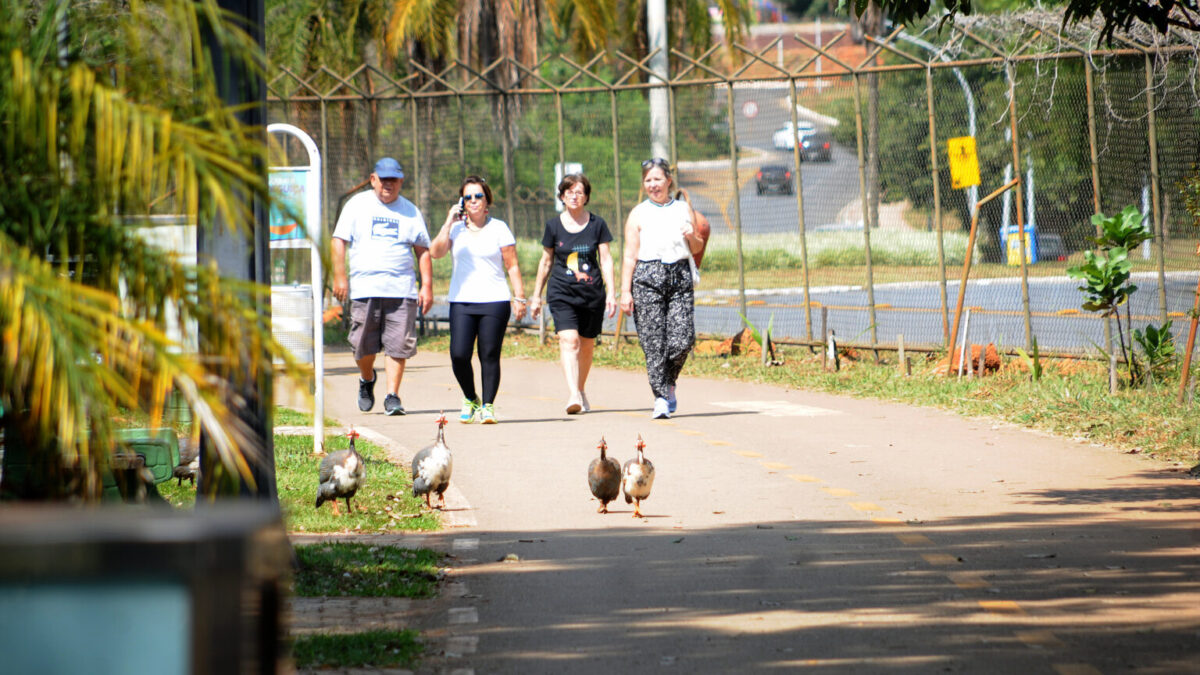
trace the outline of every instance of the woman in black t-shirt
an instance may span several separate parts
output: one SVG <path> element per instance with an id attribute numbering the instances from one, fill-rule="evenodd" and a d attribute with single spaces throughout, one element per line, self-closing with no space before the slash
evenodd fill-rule
<path id="1" fill-rule="evenodd" d="M 605 316 L 613 317 L 616 310 L 613 282 L 613 266 L 609 243 L 613 238 L 605 221 L 584 208 L 590 200 L 590 182 L 583 174 L 568 174 L 558 185 L 558 196 L 566 208 L 561 214 L 547 221 L 543 238 L 544 253 L 539 264 L 530 309 L 535 320 L 541 312 L 541 292 L 548 282 L 547 301 L 559 339 L 562 364 L 569 394 L 565 409 L 568 415 L 590 411 L 585 386 L 592 362 L 595 339 L 600 333 Z"/>

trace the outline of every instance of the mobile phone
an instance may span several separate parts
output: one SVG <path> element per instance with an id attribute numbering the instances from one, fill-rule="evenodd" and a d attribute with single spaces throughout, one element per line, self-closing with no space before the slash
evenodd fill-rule
<path id="1" fill-rule="evenodd" d="M 457 213 L 460 218 L 465 215 L 465 198 L 460 197 L 457 207 Z"/>

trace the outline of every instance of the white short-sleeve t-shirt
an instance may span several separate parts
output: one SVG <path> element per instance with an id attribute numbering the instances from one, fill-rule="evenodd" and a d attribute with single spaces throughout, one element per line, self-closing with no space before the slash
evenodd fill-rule
<path id="1" fill-rule="evenodd" d="M 357 300 L 375 297 L 386 298 L 418 298 L 418 287 L 412 246 L 429 248 L 431 242 L 423 216 L 411 202 L 402 196 L 388 204 L 381 202 L 372 190 L 356 194 L 347 202 L 341 213 L 332 236 L 347 242 L 349 246 L 349 268 L 350 298 Z"/>
<path id="2" fill-rule="evenodd" d="M 449 233 L 453 263 L 453 269 L 448 296 L 449 302 L 488 302 L 507 301 L 511 299 L 501 248 L 505 246 L 515 245 L 515 238 L 507 224 L 499 219 L 490 218 L 485 226 L 477 231 L 470 231 L 463 220 L 452 223 Z"/>

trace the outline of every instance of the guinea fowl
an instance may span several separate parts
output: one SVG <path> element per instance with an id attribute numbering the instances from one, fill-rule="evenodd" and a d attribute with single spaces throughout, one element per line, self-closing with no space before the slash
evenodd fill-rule
<path id="1" fill-rule="evenodd" d="M 177 483 L 180 487 L 183 479 L 187 479 L 194 487 L 199 471 L 198 443 L 193 443 L 190 437 L 184 437 L 179 440 L 180 463 L 173 468 L 173 477 L 177 477 Z"/>
<path id="2" fill-rule="evenodd" d="M 437 420 L 438 430 L 436 443 L 421 450 L 414 456 L 412 464 L 413 488 L 413 497 L 424 495 L 427 507 L 433 508 L 430 502 L 430 492 L 438 494 L 439 508 L 445 509 L 444 491 L 448 488 L 452 471 L 452 455 L 444 439 L 444 430 L 447 420 L 443 412 Z"/>
<path id="3" fill-rule="evenodd" d="M 325 501 L 331 501 L 334 516 L 340 516 L 337 499 L 341 498 L 345 499 L 347 512 L 351 511 L 350 500 L 365 483 L 365 469 L 364 460 L 355 447 L 355 439 L 360 435 L 351 428 L 348 434 L 350 447 L 330 453 L 321 462 L 319 472 L 319 483 L 315 505 L 318 509 Z"/>
<path id="4" fill-rule="evenodd" d="M 644 442 L 639 434 L 636 446 L 637 456 L 624 464 L 621 484 L 624 491 L 625 503 L 635 503 L 633 518 L 643 517 L 640 511 L 640 501 L 649 497 L 655 476 L 655 470 L 652 464 L 644 455 Z"/>
<path id="5" fill-rule="evenodd" d="M 621 484 L 621 466 L 617 460 L 606 456 L 606 442 L 603 437 L 597 447 L 600 452 L 599 457 L 592 460 L 588 469 L 588 481 L 591 492 L 601 503 L 597 513 L 607 513 L 607 504 L 619 497 Z"/>

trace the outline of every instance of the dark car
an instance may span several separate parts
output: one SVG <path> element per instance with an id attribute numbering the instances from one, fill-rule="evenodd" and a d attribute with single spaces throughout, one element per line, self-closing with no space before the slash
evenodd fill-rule
<path id="1" fill-rule="evenodd" d="M 761 195 L 768 191 L 777 191 L 783 194 L 792 194 L 794 189 L 792 173 L 788 167 L 783 165 L 763 165 L 756 174 L 757 193 Z"/>
<path id="2" fill-rule="evenodd" d="M 801 145 L 801 151 L 800 153 L 802 161 L 822 161 L 826 162 L 831 161 L 832 147 L 833 146 L 832 137 L 828 132 L 818 131 L 804 138 Z"/>

